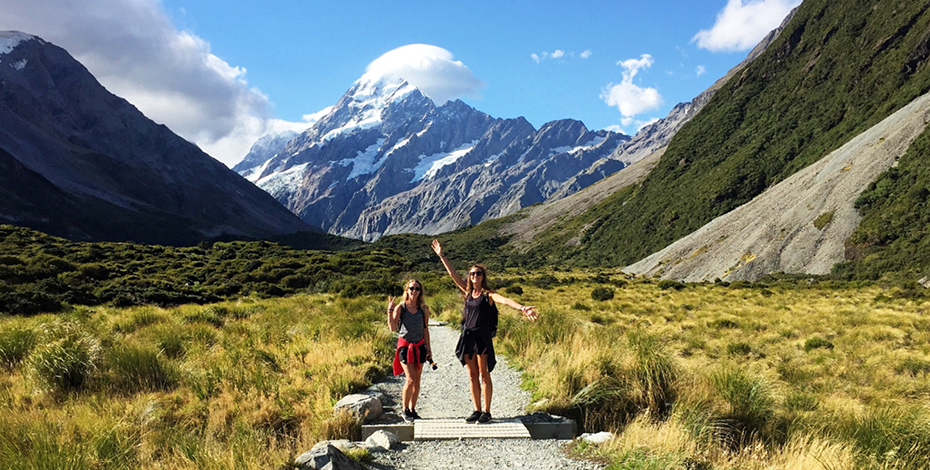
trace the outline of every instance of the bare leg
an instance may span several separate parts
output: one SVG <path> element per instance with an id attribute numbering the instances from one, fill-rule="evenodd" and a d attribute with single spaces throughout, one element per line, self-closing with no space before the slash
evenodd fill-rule
<path id="1" fill-rule="evenodd" d="M 485 407 L 484 411 L 490 413 L 492 392 L 493 392 L 493 387 L 490 373 L 488 369 L 487 356 L 486 354 L 477 355 L 477 363 L 481 378 L 484 385 L 484 397 Z"/>
<path id="2" fill-rule="evenodd" d="M 479 411 L 481 410 L 481 394 L 480 371 L 478 363 L 478 355 L 466 356 L 465 357 L 466 368 L 468 372 L 470 381 L 470 389 L 472 398 L 474 405 L 474 410 Z"/>
<path id="3" fill-rule="evenodd" d="M 411 393 L 408 394 L 409 404 L 410 404 L 409 408 L 412 412 L 415 409 L 420 391 L 420 387 L 423 368 L 420 364 L 418 368 L 417 366 L 410 367 L 409 371 L 412 381 L 412 386 Z"/>
<path id="4" fill-rule="evenodd" d="M 414 380 L 414 376 L 418 371 L 416 367 L 407 364 L 401 363 L 403 369 L 405 374 L 405 381 L 402 387 L 402 400 L 405 411 L 411 409 L 410 403 L 415 401 L 414 397 L 418 387 L 415 386 Z"/>

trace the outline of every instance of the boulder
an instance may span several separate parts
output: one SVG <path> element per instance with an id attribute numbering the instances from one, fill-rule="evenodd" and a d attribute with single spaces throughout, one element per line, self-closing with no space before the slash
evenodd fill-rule
<path id="1" fill-rule="evenodd" d="M 370 451 L 386 451 L 400 444 L 400 440 L 398 436 L 390 431 L 378 430 L 371 435 L 365 442 L 365 447 Z"/>
<path id="2" fill-rule="evenodd" d="M 346 409 L 360 419 L 364 419 L 367 422 L 378 418 L 382 413 L 383 409 L 381 400 L 373 396 L 365 394 L 353 394 L 345 397 L 335 404 L 335 410 Z"/>
<path id="3" fill-rule="evenodd" d="M 331 440 L 321 441 L 314 445 L 311 450 L 317 450 L 321 448 L 325 448 L 327 445 L 331 445 L 343 452 L 345 452 L 353 448 L 357 447 L 357 445 L 351 441 L 346 439 L 341 439 L 339 440 Z"/>
<path id="4" fill-rule="evenodd" d="M 609 432 L 603 431 L 605 432 L 591 433 L 583 433 L 580 437 L 581 440 L 592 444 L 601 444 L 609 440 L 614 438 L 614 434 Z"/>
<path id="5" fill-rule="evenodd" d="M 364 470 L 361 465 L 347 456 L 335 446 L 329 445 L 314 448 L 314 449 L 304 453 L 295 460 L 295 467 L 301 470 Z"/>

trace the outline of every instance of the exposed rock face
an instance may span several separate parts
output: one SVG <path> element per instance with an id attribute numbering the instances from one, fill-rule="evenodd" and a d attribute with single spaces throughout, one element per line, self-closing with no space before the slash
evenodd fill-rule
<path id="1" fill-rule="evenodd" d="M 84 240 L 124 240 L 168 244 L 186 244 L 222 234 L 257 237 L 310 229 L 272 198 L 164 126 L 152 122 L 128 102 L 108 92 L 96 79 L 64 50 L 38 38 L 17 32 L 0 32 L 0 165 L 5 171 L 0 172 L 0 222 L 35 228 L 55 235 Z"/>
<path id="2" fill-rule="evenodd" d="M 921 97 L 822 159 L 767 190 L 748 203 L 718 218 L 662 250 L 624 269 L 626 271 L 687 281 L 720 280 L 755 280 L 771 272 L 827 274 L 835 264 L 844 260 L 844 243 L 858 226 L 860 218 L 853 202 L 865 188 L 904 154 L 912 142 L 930 122 L 930 94 Z"/>
<path id="3" fill-rule="evenodd" d="M 306 221 L 333 233 L 371 241 L 393 232 L 439 233 L 509 214 L 527 206 L 546 200 L 567 180 L 612 152 L 629 137 L 606 131 L 591 132 L 576 120 L 553 121 L 538 131 L 524 119 L 495 119 L 456 100 L 440 107 L 403 80 L 366 77 L 361 78 L 322 119 L 292 141 L 272 159 L 246 169 L 242 164 L 236 168 Z"/>

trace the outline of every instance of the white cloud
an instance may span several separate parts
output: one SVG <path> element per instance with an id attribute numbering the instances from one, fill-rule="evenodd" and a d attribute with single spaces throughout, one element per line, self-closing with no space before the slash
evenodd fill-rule
<path id="1" fill-rule="evenodd" d="M 706 73 L 706 67 L 702 65 L 698 65 L 695 70 L 696 74 L 696 76 L 700 77 L 702 75 Z"/>
<path id="2" fill-rule="evenodd" d="M 750 0 L 744 4 L 744 0 L 729 0 L 726 6 L 717 16 L 716 22 L 710 30 L 701 30 L 692 38 L 692 42 L 697 41 L 699 47 L 712 51 L 741 51 L 751 49 L 769 32 L 779 26 L 790 11 L 802 2 L 798 0 Z"/>
<path id="3" fill-rule="evenodd" d="M 549 58 L 554 59 L 563 59 L 576 57 L 575 52 L 567 52 L 558 48 L 557 50 L 551 52 L 543 51 L 538 54 L 533 52 L 530 56 L 537 64 Z M 577 55 L 577 56 L 583 59 L 587 59 L 592 55 L 592 51 L 586 50 Z"/>
<path id="4" fill-rule="evenodd" d="M 662 105 L 663 99 L 656 88 L 643 88 L 633 83 L 633 79 L 640 70 L 651 66 L 654 61 L 650 54 L 644 54 L 638 59 L 630 59 L 617 63 L 624 68 L 622 83 L 618 84 L 608 84 L 602 91 L 600 96 L 608 105 L 617 107 L 624 119 L 623 125 L 626 126 L 633 122 L 632 117 L 641 113 L 655 109 Z"/>
<path id="5" fill-rule="evenodd" d="M 476 78 L 468 67 L 459 61 L 454 61 L 452 53 L 440 47 L 423 44 L 410 44 L 387 52 L 369 64 L 364 77 L 381 77 L 390 76 L 402 78 L 433 100 L 439 106 L 450 100 L 465 97 L 480 97 L 478 90 L 484 86 L 484 82 Z"/>
<path id="6" fill-rule="evenodd" d="M 88 2 L 76 2 L 69 0 L 0 0 L 0 29 L 14 29 L 37 35 L 65 49 L 85 66 L 107 89 L 131 102 L 150 118 L 166 125 L 176 133 L 193 142 L 225 164 L 232 165 L 242 158 L 261 135 L 279 128 L 305 129 L 308 123 L 288 123 L 270 118 L 268 97 L 247 85 L 245 68 L 231 65 L 212 53 L 208 42 L 187 31 L 180 31 L 172 23 L 158 0 L 96 0 Z"/>

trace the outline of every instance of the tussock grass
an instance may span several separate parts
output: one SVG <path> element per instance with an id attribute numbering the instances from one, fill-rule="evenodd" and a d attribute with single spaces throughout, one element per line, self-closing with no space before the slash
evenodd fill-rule
<path id="1" fill-rule="evenodd" d="M 8 372 L 0 381 L 0 460 L 16 469 L 55 468 L 159 468 L 170 469 L 283 468 L 322 438 L 359 438 L 360 424 L 350 416 L 333 416 L 332 406 L 340 397 L 369 385 L 386 371 L 393 349 L 383 316 L 383 299 L 344 299 L 326 294 L 269 300 L 246 299 L 214 305 L 185 305 L 166 309 L 151 307 L 77 309 L 68 315 L 0 319 L 0 345 Z"/>
<path id="2" fill-rule="evenodd" d="M 925 405 L 929 394 L 930 323 L 924 317 L 930 306 L 922 297 L 899 297 L 877 285 L 855 288 L 780 281 L 770 284 L 689 284 L 673 288 L 648 279 L 630 279 L 619 273 L 562 269 L 545 273 L 503 272 L 494 277 L 507 286 L 520 285 L 523 293 L 506 292 L 521 303 L 539 307 L 540 321 L 528 322 L 503 307 L 496 346 L 524 371 L 524 385 L 533 392 L 533 409 L 577 418 L 583 431 L 614 430 L 618 438 L 604 446 L 577 445 L 575 451 L 628 469 L 881 469 L 930 467 L 930 409 Z M 67 315 L 0 319 L 0 351 L 12 351 L 0 377 L 0 461 L 16 462 L 17 468 L 131 468 L 200 469 L 283 467 L 320 439 L 358 437 L 358 423 L 352 417 L 332 414 L 334 401 L 377 380 L 389 367 L 394 344 L 384 325 L 384 298 L 311 295 L 271 300 L 250 299 L 205 306 L 76 309 Z M 429 304 L 435 318 L 459 325 L 463 297 L 438 280 L 430 280 Z M 623 280 L 612 299 L 591 301 L 592 290 Z"/>
<path id="3" fill-rule="evenodd" d="M 505 320 L 499 334 L 500 350 L 514 357 L 534 393 L 534 408 L 577 418 L 585 431 L 620 431 L 616 442 L 597 448 L 579 444 L 582 454 L 605 458 L 619 468 L 688 468 L 829 469 L 930 468 L 930 464 L 919 457 L 927 453 L 930 385 L 926 380 L 930 353 L 930 328 L 924 316 L 930 305 L 923 297 L 900 297 L 879 286 L 818 285 L 800 282 L 709 284 L 670 285 L 646 279 L 630 280 L 612 299 L 590 303 L 591 293 L 605 273 L 567 270 L 557 273 L 559 289 L 541 289 L 528 284 L 518 301 L 538 305 L 542 314 L 538 323 Z"/>

